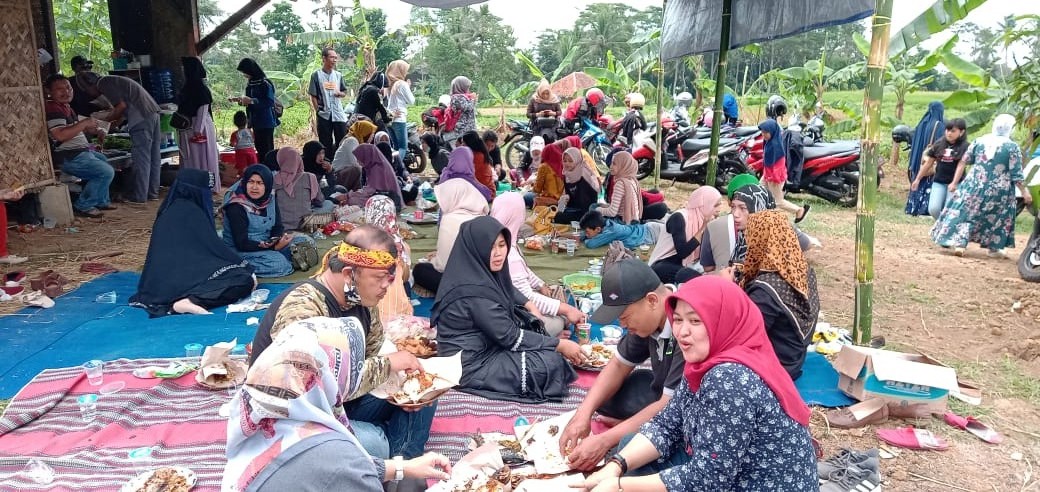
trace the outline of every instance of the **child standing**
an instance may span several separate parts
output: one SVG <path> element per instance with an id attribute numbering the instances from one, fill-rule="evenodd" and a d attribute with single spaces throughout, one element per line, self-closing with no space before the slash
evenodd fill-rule
<path id="1" fill-rule="evenodd" d="M 245 111 L 237 111 L 233 117 L 233 122 L 237 129 L 231 136 L 230 144 L 235 150 L 235 156 L 236 160 L 235 167 L 240 175 L 248 166 L 259 162 L 258 155 L 255 147 L 255 143 L 253 131 L 246 127 L 248 123 L 248 119 Z"/>
<path id="2" fill-rule="evenodd" d="M 938 140 L 928 148 L 917 176 L 911 185 L 911 191 L 917 191 L 921 184 L 924 177 L 933 176 L 929 197 L 928 210 L 929 214 L 937 220 L 943 209 L 952 197 L 949 187 L 953 180 L 956 168 L 968 149 L 969 145 L 966 134 L 966 121 L 961 118 L 955 118 L 945 122 L 945 138 Z"/>
<path id="3" fill-rule="evenodd" d="M 801 222 L 809 211 L 810 205 L 806 204 L 802 208 L 784 199 L 784 188 L 787 178 L 786 152 L 784 148 L 780 127 L 776 120 L 767 119 L 757 126 L 762 132 L 764 143 L 764 152 L 762 184 L 773 196 L 778 208 L 795 215 L 795 222 Z"/>

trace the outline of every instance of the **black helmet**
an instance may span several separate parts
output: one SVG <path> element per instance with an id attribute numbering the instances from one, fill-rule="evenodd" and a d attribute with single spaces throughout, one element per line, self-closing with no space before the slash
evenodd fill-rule
<path id="1" fill-rule="evenodd" d="M 768 118 L 778 119 L 787 114 L 788 110 L 786 101 L 780 95 L 772 95 L 767 101 L 766 110 L 766 114 Z"/>
<path id="2" fill-rule="evenodd" d="M 896 125 L 892 130 L 892 140 L 897 143 L 904 143 L 908 145 L 912 144 L 912 131 L 910 127 L 906 125 Z"/>

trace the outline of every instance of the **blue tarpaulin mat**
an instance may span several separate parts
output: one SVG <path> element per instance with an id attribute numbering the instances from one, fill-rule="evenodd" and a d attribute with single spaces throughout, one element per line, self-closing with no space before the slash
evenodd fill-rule
<path id="1" fill-rule="evenodd" d="M 822 355 L 815 352 L 809 352 L 803 365 L 803 373 L 795 383 L 801 397 L 807 404 L 828 407 L 838 407 L 850 405 L 857 402 L 838 389 L 839 375 L 828 360 Z"/>

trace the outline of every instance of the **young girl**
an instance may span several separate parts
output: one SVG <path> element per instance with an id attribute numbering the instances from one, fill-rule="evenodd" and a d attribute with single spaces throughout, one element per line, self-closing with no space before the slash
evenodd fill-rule
<path id="1" fill-rule="evenodd" d="M 928 212 L 934 219 L 938 220 L 939 216 L 946 204 L 953 196 L 948 189 L 953 180 L 957 165 L 967 151 L 969 145 L 966 134 L 966 121 L 961 118 L 955 118 L 945 123 L 945 138 L 937 141 L 928 148 L 919 172 L 911 185 L 911 190 L 916 191 L 920 188 L 923 179 L 932 176 L 932 181 L 928 204 Z"/>
<path id="2" fill-rule="evenodd" d="M 764 164 L 762 180 L 762 185 L 773 195 L 778 208 L 795 215 L 795 222 L 801 222 L 810 209 L 809 203 L 800 207 L 784 199 L 784 188 L 787 178 L 786 152 L 782 140 L 781 130 L 776 120 L 768 119 L 757 125 L 763 133 L 764 145 Z"/>
<path id="3" fill-rule="evenodd" d="M 231 136 L 230 144 L 235 150 L 235 167 L 240 175 L 248 166 L 259 162 L 258 155 L 255 147 L 253 130 L 246 128 L 249 119 L 244 111 L 237 111 L 233 117 L 233 122 L 237 129 Z"/>

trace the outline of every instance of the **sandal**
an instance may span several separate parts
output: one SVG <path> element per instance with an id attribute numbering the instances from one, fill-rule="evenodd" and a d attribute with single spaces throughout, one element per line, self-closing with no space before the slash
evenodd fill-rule
<path id="1" fill-rule="evenodd" d="M 18 300 L 29 306 L 38 307 L 46 309 L 54 307 L 55 303 L 51 298 L 38 291 L 27 291 L 13 297 Z"/>
<path id="2" fill-rule="evenodd" d="M 794 221 L 795 223 L 799 223 L 803 221 L 805 219 L 811 208 L 811 204 L 804 204 L 802 208 L 803 212 L 801 216 L 796 218 Z"/>
<path id="3" fill-rule="evenodd" d="M 26 274 L 20 271 L 16 271 L 14 272 L 10 272 L 5 274 L 3 278 L 6 283 L 11 283 L 18 284 L 25 278 Z"/>
<path id="4" fill-rule="evenodd" d="M 936 436 L 929 431 L 924 429 L 919 429 L 912 427 L 903 427 L 895 429 L 878 429 L 876 433 L 879 439 L 892 445 L 909 449 L 942 451 L 948 449 L 949 445 L 945 440 Z"/>
<path id="5" fill-rule="evenodd" d="M 1003 441 L 1003 436 L 975 418 L 971 416 L 965 417 L 959 416 L 952 412 L 946 412 L 942 418 L 947 424 L 970 433 L 987 443 L 998 444 Z"/>

